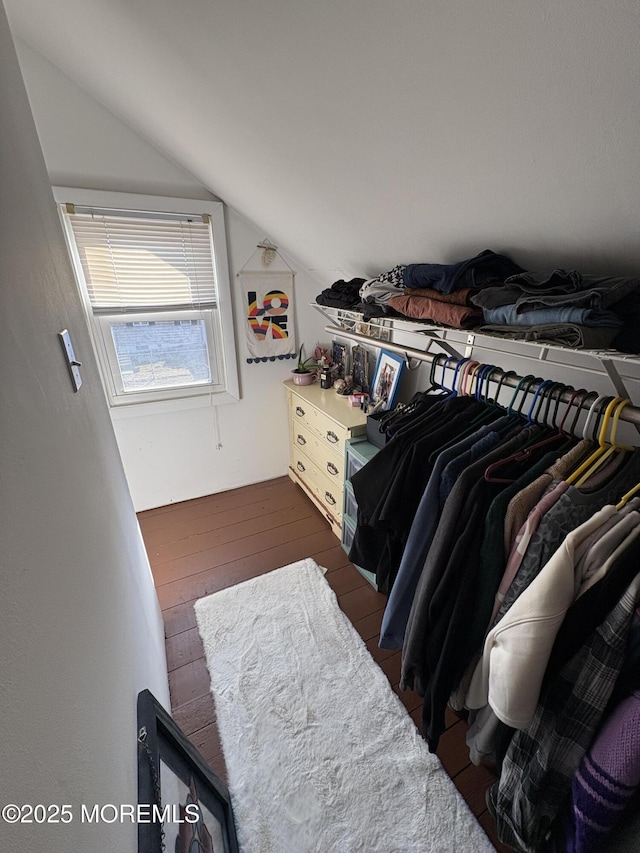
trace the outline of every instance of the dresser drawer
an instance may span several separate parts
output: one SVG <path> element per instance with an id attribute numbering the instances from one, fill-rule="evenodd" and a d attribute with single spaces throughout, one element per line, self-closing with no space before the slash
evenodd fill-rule
<path id="1" fill-rule="evenodd" d="M 343 489 L 341 480 L 330 480 L 304 452 L 295 446 L 292 450 L 292 468 L 297 475 L 316 496 L 329 513 L 340 523 L 342 516 Z"/>
<path id="2" fill-rule="evenodd" d="M 342 483 L 344 478 L 344 457 L 334 445 L 330 446 L 305 424 L 301 420 L 293 423 L 293 444 L 303 451 L 331 480 Z"/>
<path id="3" fill-rule="evenodd" d="M 317 383 L 307 386 L 298 386 L 288 380 L 285 384 L 289 410 L 290 462 L 288 472 L 291 479 L 299 485 L 328 520 L 334 533 L 340 538 L 342 524 L 345 466 L 345 449 L 347 441 L 366 434 L 366 418 L 363 412 L 350 406 L 345 398 L 339 396 L 331 389 L 322 389 Z"/>
<path id="4" fill-rule="evenodd" d="M 301 424 L 311 429 L 323 443 L 327 447 L 343 456 L 346 439 L 350 437 L 350 430 L 336 422 L 309 403 L 293 394 L 291 398 L 293 431 L 295 437 L 296 425 Z"/>

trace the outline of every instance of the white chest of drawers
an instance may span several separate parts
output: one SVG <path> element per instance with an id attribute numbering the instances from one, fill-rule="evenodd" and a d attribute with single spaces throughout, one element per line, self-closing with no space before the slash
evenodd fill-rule
<path id="1" fill-rule="evenodd" d="M 290 458 L 289 477 L 299 484 L 328 520 L 336 536 L 341 537 L 343 497 L 345 469 L 345 441 L 359 436 L 366 437 L 366 417 L 360 409 L 350 407 L 347 399 L 336 394 L 332 389 L 322 390 L 317 383 L 307 386 L 299 386 L 288 380 L 285 384 L 288 399 L 290 438 Z"/>

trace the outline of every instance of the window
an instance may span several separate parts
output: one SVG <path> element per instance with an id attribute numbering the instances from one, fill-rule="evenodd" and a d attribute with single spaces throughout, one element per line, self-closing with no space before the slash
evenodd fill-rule
<path id="1" fill-rule="evenodd" d="M 205 395 L 220 403 L 239 399 L 223 208 L 221 203 L 53 188 L 60 207 L 70 251 L 86 309 L 108 399 L 112 406 L 153 402 Z"/>

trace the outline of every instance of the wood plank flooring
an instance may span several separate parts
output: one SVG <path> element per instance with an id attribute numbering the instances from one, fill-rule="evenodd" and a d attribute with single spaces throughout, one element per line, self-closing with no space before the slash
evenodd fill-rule
<path id="1" fill-rule="evenodd" d="M 217 774 L 226 780 L 226 771 L 217 729 L 214 707 L 202 645 L 197 631 L 193 606 L 195 599 L 308 556 L 327 569 L 327 578 L 344 610 L 417 725 L 420 719 L 421 699 L 412 691 L 399 691 L 401 652 L 379 649 L 377 644 L 386 597 L 376 592 L 350 562 L 328 524 L 300 488 L 284 477 L 271 481 L 143 512 L 138 515 L 164 618 L 173 717 Z M 495 779 L 488 770 L 471 765 L 465 741 L 466 721 L 448 711 L 448 727 L 440 742 L 438 757 L 499 853 L 510 850 L 497 840 L 493 820 L 485 805 L 485 792 Z"/>

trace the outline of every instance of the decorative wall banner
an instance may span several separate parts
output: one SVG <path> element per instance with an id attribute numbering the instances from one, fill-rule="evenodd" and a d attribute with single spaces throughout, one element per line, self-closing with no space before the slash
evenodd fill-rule
<path id="1" fill-rule="evenodd" d="M 292 271 L 242 271 L 238 274 L 242 284 L 245 319 L 245 336 L 248 353 L 247 362 L 274 361 L 278 359 L 297 358 L 297 350 L 294 331 L 294 275 Z"/>

